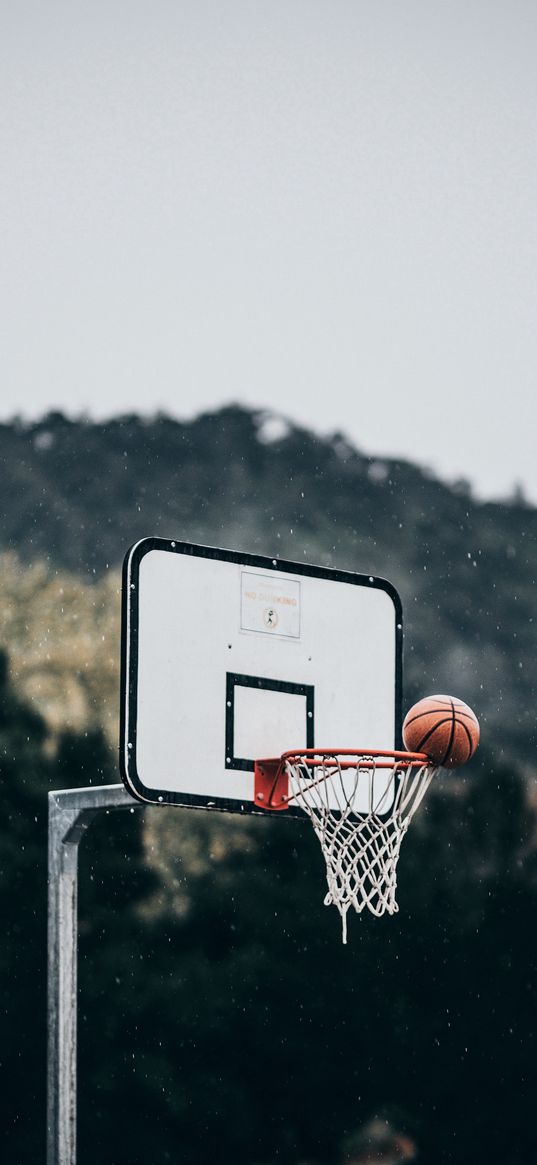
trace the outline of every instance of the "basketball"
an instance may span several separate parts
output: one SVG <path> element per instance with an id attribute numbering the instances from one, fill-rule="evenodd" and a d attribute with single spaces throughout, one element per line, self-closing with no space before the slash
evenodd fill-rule
<path id="1" fill-rule="evenodd" d="M 422 699 L 409 710 L 403 724 L 403 740 L 408 751 L 425 753 L 434 764 L 448 768 L 456 768 L 465 764 L 475 752 L 479 742 L 480 732 L 478 720 L 471 708 L 462 701 L 447 695 L 433 695 Z"/>

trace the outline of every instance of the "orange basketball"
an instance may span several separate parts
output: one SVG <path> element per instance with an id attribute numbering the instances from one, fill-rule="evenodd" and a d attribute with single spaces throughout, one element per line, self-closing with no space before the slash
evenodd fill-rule
<path id="1" fill-rule="evenodd" d="M 449 768 L 455 768 L 465 764 L 474 753 L 479 743 L 480 731 L 478 720 L 471 708 L 462 701 L 447 695 L 434 695 L 422 699 L 409 710 L 403 724 L 403 740 L 408 751 L 425 753 L 434 764 Z"/>

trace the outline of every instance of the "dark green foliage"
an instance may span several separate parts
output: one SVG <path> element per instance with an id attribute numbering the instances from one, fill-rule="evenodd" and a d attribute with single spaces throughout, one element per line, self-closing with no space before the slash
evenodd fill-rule
<path id="1" fill-rule="evenodd" d="M 57 413 L 36 424 L 0 426 L 0 454 L 4 465 L 3 546 L 90 574 L 118 564 L 129 542 L 156 533 L 387 575 L 399 587 L 406 612 L 406 704 L 428 691 L 451 690 L 474 705 L 482 721 L 484 748 L 464 778 L 447 774 L 437 783 L 403 845 L 399 869 L 399 915 L 391 919 L 349 918 L 349 947 L 341 947 L 338 912 L 323 907 L 324 878 L 321 854 L 308 826 L 253 819 L 247 827 L 252 844 L 194 874 L 179 864 L 177 875 L 191 907 L 181 916 L 173 911 L 169 886 L 160 885 L 145 863 L 141 837 L 143 811 L 103 815 L 95 821 L 81 845 L 79 1165 L 298 1165 L 340 1165 L 353 1146 L 362 1149 L 377 1117 L 418 1145 L 422 1165 L 526 1165 L 536 1157 L 535 1088 L 537 945 L 532 932 L 537 903 L 536 822 L 531 803 L 535 743 L 535 511 L 518 500 L 505 505 L 477 503 L 464 486 L 449 488 L 413 465 L 364 457 L 335 435 L 326 441 L 295 427 L 270 447 L 258 439 L 258 416 L 235 406 L 184 425 L 159 416 L 147 424 L 132 416 L 101 424 L 68 421 Z M 0 748 L 3 811 L 0 823 L 0 905 L 4 937 L 0 952 L 0 1057 L 2 1157 L 11 1165 L 44 1161 L 46 897 L 46 790 L 119 779 L 100 734 L 64 737 L 57 755 L 49 756 L 43 722 L 15 698 L 0 659 Z M 166 810 L 208 847 L 208 815 Z M 217 819 L 224 847 L 230 820 Z M 525 765 L 523 781 L 512 758 Z"/>
<path id="2" fill-rule="evenodd" d="M 32 1148 L 36 1147 L 35 1120 L 44 1121 L 46 914 L 46 797 L 42 794 L 48 783 L 51 769 L 41 752 L 46 730 L 40 718 L 18 703 L 7 681 L 6 659 L 2 654 L 0 662 L 0 776 L 2 791 L 2 816 L 0 830 L 0 917 L 2 921 L 2 940 L 0 944 L 0 1093 L 3 1112 L 2 1139 L 6 1160 L 30 1162 Z"/>
<path id="3" fill-rule="evenodd" d="M 39 716 L 18 701 L 8 681 L 6 657 L 0 653 L 0 772 L 2 813 L 0 821 L 0 917 L 2 921 L 2 940 L 0 947 L 0 1096 L 2 1160 L 14 1165 L 44 1160 L 45 1128 L 46 1036 L 47 832 L 47 790 L 117 780 L 117 775 L 100 732 L 63 738 L 53 759 L 47 754 L 45 725 Z M 128 877 L 129 857 L 119 860 L 110 848 L 101 855 L 102 877 L 112 885 Z M 128 847 L 141 866 L 139 830 L 130 829 Z M 141 892 L 153 882 L 143 867 L 140 883 Z M 91 909 L 93 925 L 98 925 L 98 911 Z"/>
<path id="4" fill-rule="evenodd" d="M 103 877 L 103 848 L 111 841 L 108 821 L 88 836 L 85 861 L 102 898 L 97 928 L 84 910 L 81 982 L 83 1013 L 81 1036 L 81 1165 L 94 1161 L 202 1165 L 211 1160 L 237 1165 L 276 1161 L 340 1163 L 342 1147 L 375 1115 L 386 1115 L 420 1147 L 420 1161 L 436 1165 L 482 1161 L 524 1165 L 537 1151 L 534 1117 L 537 947 L 530 922 L 537 907 L 537 863 L 534 846 L 535 816 L 528 807 L 523 782 L 509 770 L 493 772 L 486 762 L 463 780 L 446 773 L 404 844 L 400 865 L 400 914 L 394 918 L 349 917 L 349 947 L 341 946 L 339 915 L 323 907 L 324 877 L 320 851 L 308 825 L 251 820 L 254 848 L 189 881 L 192 909 L 181 922 L 165 915 L 157 925 L 133 918 L 132 902 L 140 896 L 139 871 L 120 888 Z M 114 831 L 120 863 L 130 822 L 118 819 Z M 189 813 L 190 829 L 205 832 L 206 815 Z"/>
<path id="5" fill-rule="evenodd" d="M 177 878 L 191 903 L 183 917 L 173 913 L 167 888 L 158 885 L 144 863 L 140 837 L 143 811 L 100 815 L 81 846 L 79 1165 L 203 1165 L 216 1159 L 223 1165 L 313 1162 L 341 1165 L 345 1146 L 364 1143 L 364 1130 L 377 1117 L 418 1145 L 423 1165 L 470 1165 L 479 1160 L 505 1165 L 526 1165 L 537 1153 L 537 1128 L 534 1121 L 537 952 L 532 923 L 537 907 L 536 822 L 523 781 L 509 768 L 494 770 L 486 757 L 462 778 L 444 774 L 404 843 L 400 862 L 399 915 L 390 919 L 350 916 L 348 948 L 341 945 L 338 912 L 323 907 L 324 875 L 319 848 L 307 824 L 259 819 L 246 822 L 249 845 L 208 862 L 200 874 L 188 874 L 178 858 Z M 45 1049 L 46 788 L 116 778 L 100 736 L 65 739 L 55 760 L 46 759 L 43 723 L 16 701 L 3 673 L 0 720 L 4 812 L 0 829 L 0 904 L 5 929 L 0 959 L 3 1006 L 0 1011 L 2 1142 L 6 1162 L 23 1165 L 43 1160 Z M 178 831 L 189 829 L 209 852 L 215 819 L 204 813 L 152 809 L 176 815 Z M 233 821 L 218 815 L 216 829 L 223 845 Z"/>
<path id="6" fill-rule="evenodd" d="M 535 658 L 537 651 L 536 587 L 537 571 L 537 512 L 518 497 L 502 504 L 476 501 L 465 483 L 448 486 L 423 469 L 404 461 L 366 457 L 336 433 L 325 439 L 295 425 L 270 445 L 263 440 L 263 414 L 232 405 L 184 424 L 161 415 L 146 421 L 132 414 L 105 422 L 71 421 L 56 412 L 35 423 L 0 425 L 0 454 L 4 480 L 1 549 L 15 548 L 29 562 L 39 556 L 91 578 L 120 563 L 128 546 L 143 536 L 157 535 L 353 569 L 390 578 L 402 595 L 406 630 L 405 667 L 407 704 L 430 691 L 452 692 L 475 706 L 486 732 L 497 735 L 496 755 L 531 765 L 537 740 Z"/>

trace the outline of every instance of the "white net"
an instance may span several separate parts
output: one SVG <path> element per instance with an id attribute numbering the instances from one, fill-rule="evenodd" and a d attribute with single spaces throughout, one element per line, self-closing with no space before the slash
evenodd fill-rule
<path id="1" fill-rule="evenodd" d="M 351 906 L 359 913 L 366 907 L 376 916 L 396 913 L 397 864 L 402 841 L 412 817 L 422 800 L 437 769 L 424 763 L 414 765 L 394 759 L 392 768 L 374 756 L 360 755 L 351 763 L 346 755 L 343 762 L 338 755 L 317 755 L 313 758 L 302 755 L 286 758 L 285 765 L 289 781 L 288 801 L 299 805 L 310 817 L 325 858 L 328 888 L 324 904 L 337 906 L 342 919 L 343 943 L 347 942 L 347 912 Z"/>

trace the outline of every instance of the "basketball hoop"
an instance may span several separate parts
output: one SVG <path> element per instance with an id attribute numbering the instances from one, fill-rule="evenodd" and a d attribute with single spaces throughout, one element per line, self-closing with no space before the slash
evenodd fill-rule
<path id="1" fill-rule="evenodd" d="M 280 758 L 255 761 L 255 804 L 267 810 L 282 811 L 293 805 L 300 807 L 310 819 L 320 843 L 326 864 L 328 891 L 324 900 L 325 905 L 335 904 L 341 915 L 343 944 L 347 942 L 347 912 L 352 905 L 359 914 L 366 906 L 375 916 L 397 913 L 398 907 L 395 897 L 397 881 L 396 874 L 401 843 L 412 817 L 420 804 L 437 769 L 424 754 L 398 751 L 308 749 L 284 752 Z"/>

